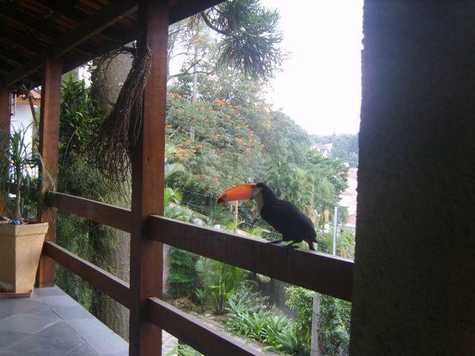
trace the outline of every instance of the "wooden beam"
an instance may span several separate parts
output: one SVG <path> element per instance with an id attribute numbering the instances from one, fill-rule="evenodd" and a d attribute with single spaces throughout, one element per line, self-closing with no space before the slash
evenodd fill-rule
<path id="1" fill-rule="evenodd" d="M 133 0 L 123 0 L 125 1 L 114 2 L 106 6 L 95 15 L 90 17 L 75 29 L 66 33 L 56 41 L 55 45 L 48 53 L 49 57 L 56 58 L 61 56 L 102 31 L 124 17 L 136 11 L 137 7 L 137 2 Z M 6 80 L 8 87 L 32 73 L 38 70 L 44 61 L 44 57 L 40 56 L 36 56 L 29 63 L 12 73 Z"/>
<path id="2" fill-rule="evenodd" d="M 264 241 L 233 234 L 224 233 L 220 231 L 196 226 L 157 216 L 151 216 L 148 221 L 146 234 L 148 238 L 213 259 L 217 260 L 312 290 L 346 300 L 351 301 L 352 297 L 353 273 L 353 262 L 345 259 L 333 257 L 319 253 L 309 252 L 278 246 Z"/>
<path id="3" fill-rule="evenodd" d="M 128 232 L 132 231 L 131 211 L 128 209 L 117 207 L 112 205 L 91 200 L 63 193 L 53 192 L 49 192 L 46 198 L 46 202 L 48 206 L 56 208 L 67 213 L 73 214 L 77 216 L 91 220 L 100 224 L 106 225 Z"/>
<path id="4" fill-rule="evenodd" d="M 118 2 L 112 3 L 107 7 L 114 7 L 118 4 L 124 11 L 121 17 L 118 17 L 106 19 L 104 15 L 101 16 L 106 20 L 103 24 L 98 19 L 93 22 L 100 27 L 95 29 L 90 25 L 84 24 L 78 26 L 77 33 L 83 33 L 85 36 L 81 38 L 76 35 L 70 35 L 77 39 L 73 41 L 68 39 L 71 31 L 62 36 L 61 43 L 69 43 L 70 45 L 61 47 L 56 44 L 48 53 L 52 56 L 60 54 L 64 54 L 72 48 L 80 45 L 85 42 L 90 38 L 102 32 L 107 37 L 112 40 L 94 52 L 91 47 L 87 49 L 87 54 L 76 56 L 64 64 L 65 71 L 71 70 L 84 63 L 132 41 L 137 39 L 140 32 L 138 26 L 134 29 L 121 34 L 117 37 L 117 31 L 110 28 L 113 24 L 130 15 L 135 11 L 137 7 L 135 1 L 129 0 L 126 2 Z M 225 0 L 181 0 L 173 4 L 169 11 L 170 15 L 168 23 L 172 24 L 209 8 L 223 2 Z M 5 78 L 5 82 L 10 86 L 21 80 L 37 70 L 45 58 L 40 56 L 35 56 L 34 60 L 11 73 Z M 101 13 L 84 20 L 89 22 L 90 18 L 99 18 Z M 131 6 L 130 11 L 127 4 Z"/>
<path id="5" fill-rule="evenodd" d="M 87 261 L 68 251 L 55 243 L 49 241 L 44 244 L 43 252 L 55 261 L 59 263 L 68 270 L 79 276 L 89 283 L 126 307 L 130 307 L 130 290 L 128 284 L 110 273 Z"/>
<path id="6" fill-rule="evenodd" d="M 49 228 L 46 237 L 47 241 L 56 241 L 56 215 L 53 209 L 46 206 L 43 200 L 47 192 L 55 190 L 56 186 L 58 170 L 59 124 L 60 114 L 61 84 L 62 62 L 57 59 L 47 59 L 45 67 L 44 81 L 42 86 L 41 99 L 40 130 L 40 153 L 42 158 L 41 177 L 42 177 L 40 210 L 39 219 L 42 222 L 49 222 Z M 52 259 L 46 256 L 41 257 L 38 273 L 38 281 L 40 287 L 53 286 L 55 277 L 54 264 Z"/>
<path id="7" fill-rule="evenodd" d="M 152 54 L 151 68 L 144 94 L 143 103 L 143 122 L 141 139 L 132 161 L 132 205 L 133 227 L 131 238 L 131 250 L 130 257 L 131 275 L 130 279 L 133 296 L 132 307 L 130 311 L 130 324 L 129 333 L 130 356 L 142 356 L 161 355 L 161 330 L 155 325 L 148 323 L 143 317 L 143 308 L 147 297 L 160 297 L 162 293 L 163 263 L 162 244 L 145 239 L 144 232 L 145 223 L 148 216 L 152 214 L 163 214 L 164 184 L 165 120 L 167 69 L 168 26 L 169 22 L 168 4 L 167 0 L 144 0 L 140 2 L 139 23 L 143 25 L 146 43 Z"/>
<path id="8" fill-rule="evenodd" d="M 79 8 L 75 6 L 69 2 L 59 1 L 41 0 L 37 0 L 40 4 L 50 10 L 52 17 L 59 16 L 66 18 L 76 26 L 88 18 L 88 15 Z M 124 31 L 117 31 L 111 27 L 104 30 L 100 35 L 102 37 L 106 39 L 112 39 L 123 38 L 124 34 Z"/>
<path id="9" fill-rule="evenodd" d="M 22 28 L 31 30 L 27 31 L 35 37 L 32 38 L 44 37 L 48 38 L 49 41 L 53 40 L 62 34 L 58 30 L 58 29 L 51 25 L 51 21 L 43 18 L 39 16 L 32 16 L 22 10 L 18 7 L 13 7 L 9 4 L 0 4 L 0 17 L 8 21 L 14 22 Z"/>
<path id="10" fill-rule="evenodd" d="M 8 149 L 9 141 L 10 128 L 11 118 L 11 95 L 8 89 L 0 84 L 0 152 L 3 152 Z M 7 210 L 6 196 L 4 192 L 0 196 L 0 214 L 5 215 Z M 0 172 L 0 174 L 8 175 L 8 165 L 5 161 L 6 165 L 2 164 L 2 170 L 5 169 L 4 171 Z M 0 159 L 4 159 L 4 158 L 0 156 Z"/>
<path id="11" fill-rule="evenodd" d="M 149 321 L 161 327 L 168 332 L 176 337 L 181 341 L 192 347 L 198 351 L 206 355 L 259 355 L 258 351 L 251 348 L 234 337 L 213 329 L 204 324 L 203 322 L 192 316 L 157 298 L 151 298 L 147 300 L 145 316 L 146 314 Z"/>
<path id="12" fill-rule="evenodd" d="M 11 113 L 11 106 L 10 108 L 11 101 L 11 97 L 10 93 L 7 88 L 0 83 L 0 134 L 8 136 L 10 131 Z"/>

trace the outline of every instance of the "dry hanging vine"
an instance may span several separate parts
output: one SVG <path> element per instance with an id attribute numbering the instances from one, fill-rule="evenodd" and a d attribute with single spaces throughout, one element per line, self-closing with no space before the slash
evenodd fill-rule
<path id="1" fill-rule="evenodd" d="M 139 45 L 135 54 L 132 65 L 125 82 L 121 89 L 116 102 L 111 112 L 105 119 L 101 126 L 98 139 L 94 150 L 97 154 L 101 169 L 105 175 L 114 180 L 123 180 L 129 177 L 131 163 L 131 159 L 140 139 L 143 122 L 143 95 L 147 80 L 150 73 L 151 65 L 151 51 L 146 45 Z"/>

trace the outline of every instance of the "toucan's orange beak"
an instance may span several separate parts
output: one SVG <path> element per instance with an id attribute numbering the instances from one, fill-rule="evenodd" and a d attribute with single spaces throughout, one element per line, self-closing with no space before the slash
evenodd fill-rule
<path id="1" fill-rule="evenodd" d="M 247 200 L 252 198 L 253 191 L 255 187 L 255 184 L 243 184 L 227 189 L 218 199 L 218 203 L 225 203 L 231 201 Z"/>

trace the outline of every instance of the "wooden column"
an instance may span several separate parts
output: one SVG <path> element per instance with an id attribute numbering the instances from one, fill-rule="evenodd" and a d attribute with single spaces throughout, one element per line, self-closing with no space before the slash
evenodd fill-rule
<path id="1" fill-rule="evenodd" d="M 0 152 L 3 152 L 8 149 L 10 128 L 11 118 L 11 98 L 9 90 L 5 87 L 0 85 Z M 0 198 L 0 214 L 5 216 L 6 212 L 6 195 L 2 195 Z M 7 170 L 4 172 L 0 172 L 0 174 L 7 174 L 8 170 L 7 165 L 0 165 Z"/>
<path id="2" fill-rule="evenodd" d="M 164 0 L 144 0 L 140 3 L 139 16 L 139 22 L 145 26 L 146 41 L 152 53 L 152 65 L 144 96 L 143 131 L 140 146 L 133 160 L 132 204 L 133 224 L 133 230 L 131 236 L 131 273 L 130 282 L 133 298 L 130 314 L 130 333 L 129 337 L 130 355 L 137 356 L 161 355 L 161 330 L 154 325 L 146 322 L 143 314 L 146 297 L 161 296 L 162 290 L 163 267 L 162 244 L 147 239 L 144 235 L 144 224 L 147 217 L 151 214 L 163 215 L 164 173 L 165 124 L 168 24 L 169 24 L 168 3 Z"/>
<path id="3" fill-rule="evenodd" d="M 403 0 L 395 1 L 365 0 L 364 16 L 363 87 L 362 118 L 359 140 L 358 209 L 350 355 L 355 356 L 378 355 L 475 355 L 475 119 L 475 28 L 474 24 L 475 2 L 466 0 L 452 2 Z"/>
<path id="4" fill-rule="evenodd" d="M 48 59 L 45 64 L 44 77 L 41 94 L 40 129 L 40 153 L 42 157 L 41 178 L 42 176 L 41 195 L 43 198 L 44 193 L 51 190 L 55 190 L 57 181 L 58 169 L 59 124 L 60 114 L 61 84 L 62 64 L 59 59 Z M 50 257 L 42 256 L 40 262 L 38 273 L 38 285 L 41 287 L 53 286 L 55 277 L 54 262 Z M 56 241 L 56 215 L 53 209 L 46 207 L 40 200 L 40 210 L 39 214 L 40 222 L 49 222 L 49 229 L 46 238 L 49 241 Z"/>
<path id="5" fill-rule="evenodd" d="M 0 84 L 0 132 L 9 134 L 10 128 L 10 124 L 11 120 L 10 113 L 11 115 L 10 98 L 10 93 L 8 89 Z"/>

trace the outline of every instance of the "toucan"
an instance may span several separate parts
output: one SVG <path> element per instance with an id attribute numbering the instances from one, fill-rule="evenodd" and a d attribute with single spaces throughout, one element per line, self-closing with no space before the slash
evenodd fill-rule
<path id="1" fill-rule="evenodd" d="M 288 246 L 291 246 L 304 240 L 309 246 L 310 250 L 315 250 L 312 242 L 316 242 L 316 234 L 312 221 L 305 215 L 293 204 L 284 200 L 278 199 L 274 192 L 264 183 L 246 183 L 227 189 L 219 198 L 217 203 L 223 203 L 242 200 L 254 199 L 257 204 L 257 211 L 261 217 L 277 231 L 282 234 L 282 240 L 272 241 L 272 243 L 279 243 L 283 241 L 292 241 Z"/>

